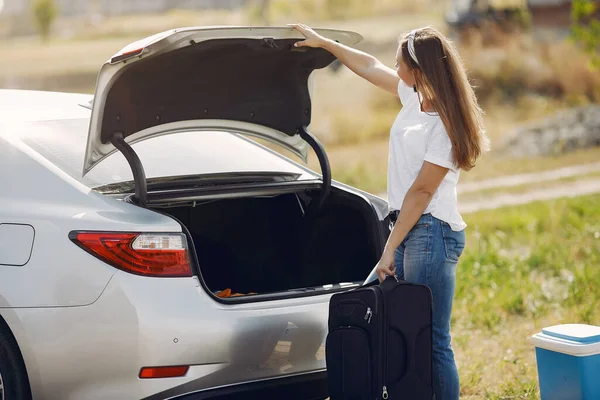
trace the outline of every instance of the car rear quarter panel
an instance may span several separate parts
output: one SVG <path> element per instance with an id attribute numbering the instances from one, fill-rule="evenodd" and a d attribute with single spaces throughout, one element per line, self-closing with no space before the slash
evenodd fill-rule
<path id="1" fill-rule="evenodd" d="M 137 276 L 118 271 L 114 274 L 102 296 L 91 305 L 79 307 L 13 309 L 5 314 L 9 323 L 13 322 L 17 333 L 28 344 L 23 351 L 36 399 L 84 400 L 89 399 L 162 399 L 221 386 L 323 370 L 325 366 L 324 341 L 327 331 L 328 295 L 246 304 L 220 304 L 207 294 L 196 278 L 152 278 Z M 183 378 L 156 380 L 139 380 L 138 375 L 142 366 L 191 365 L 190 372 Z"/>
<path id="2" fill-rule="evenodd" d="M 53 307 L 80 306 L 93 303 L 101 294 L 115 270 L 87 253 L 70 241 L 67 235 L 74 230 L 115 231 L 139 231 L 162 232 L 181 231 L 181 227 L 174 221 L 162 215 L 99 195 L 75 180 L 19 142 L 0 137 L 0 224 L 25 224 L 33 227 L 35 234 L 30 258 L 23 266 L 0 265 L 0 308 L 29 307 Z"/>

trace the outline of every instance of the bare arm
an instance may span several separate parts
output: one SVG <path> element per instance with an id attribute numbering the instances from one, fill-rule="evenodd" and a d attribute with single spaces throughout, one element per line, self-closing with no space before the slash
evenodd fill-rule
<path id="1" fill-rule="evenodd" d="M 389 237 L 382 256 L 376 268 L 378 277 L 380 281 L 384 280 L 386 275 L 393 275 L 395 272 L 393 267 L 395 250 L 403 241 L 419 219 L 431 200 L 447 173 L 448 169 L 425 161 L 418 176 L 406 195 L 399 214 L 398 219 Z"/>
<path id="2" fill-rule="evenodd" d="M 326 38 L 318 34 L 310 28 L 302 24 L 290 25 L 303 34 L 307 39 L 296 43 L 296 47 L 319 47 L 328 51 L 352 71 L 363 78 L 384 90 L 397 94 L 399 79 L 400 79 L 395 70 L 386 66 L 376 58 L 366 53 Z"/>

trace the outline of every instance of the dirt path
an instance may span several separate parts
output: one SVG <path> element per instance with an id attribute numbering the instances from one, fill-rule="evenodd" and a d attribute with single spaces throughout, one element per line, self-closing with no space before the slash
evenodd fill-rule
<path id="1" fill-rule="evenodd" d="M 496 209 L 501 207 L 521 205 L 536 201 L 549 200 L 564 197 L 572 197 L 600 193 L 600 178 L 584 178 L 569 182 L 560 182 L 559 179 L 576 177 L 600 171 L 600 162 L 563 168 L 554 170 L 528 174 L 514 175 L 482 181 L 459 184 L 458 190 L 459 194 L 472 193 L 482 190 L 501 188 L 508 188 L 516 186 L 544 182 L 548 182 L 549 186 L 545 188 L 538 188 L 520 193 L 495 193 L 484 199 L 459 201 L 459 209 L 461 213 L 466 214 L 484 210 Z M 383 194 L 382 198 L 386 199 L 387 195 Z M 556 181 L 555 185 L 549 183 Z"/>
<path id="2" fill-rule="evenodd" d="M 514 194 L 498 194 L 492 195 L 487 199 L 480 199 L 473 201 L 459 202 L 459 209 L 461 213 L 466 214 L 478 211 L 485 210 L 494 209 L 506 206 L 512 206 L 530 203 L 535 201 L 548 200 L 564 197 L 574 197 L 591 194 L 600 193 L 600 179 L 584 179 L 567 183 L 561 183 L 551 187 L 540 189 L 536 189 L 529 192 Z"/>
<path id="3" fill-rule="evenodd" d="M 548 182 L 566 178 L 574 177 L 596 172 L 600 172 L 600 162 L 582 165 L 578 165 L 551 170 L 542 172 L 507 176 L 488 180 L 464 183 L 459 185 L 457 189 L 459 194 L 474 192 L 482 190 L 516 186 L 532 183 Z"/>

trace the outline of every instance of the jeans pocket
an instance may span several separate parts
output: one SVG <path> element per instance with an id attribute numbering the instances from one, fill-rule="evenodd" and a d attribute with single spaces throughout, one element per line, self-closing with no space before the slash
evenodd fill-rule
<path id="1" fill-rule="evenodd" d="M 465 234 L 464 230 L 458 231 L 453 231 L 449 225 L 445 222 L 442 222 L 442 230 L 444 246 L 446 258 L 452 261 L 457 261 L 462 254 L 464 250 L 465 246 Z"/>
<path id="2" fill-rule="evenodd" d="M 405 262 L 427 263 L 430 259 L 431 249 L 431 243 L 430 224 L 421 222 L 413 227 L 405 239 L 404 244 L 405 245 L 404 250 Z"/>

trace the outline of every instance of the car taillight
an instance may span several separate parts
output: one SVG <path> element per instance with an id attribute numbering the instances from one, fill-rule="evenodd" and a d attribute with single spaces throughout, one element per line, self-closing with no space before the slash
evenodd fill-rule
<path id="1" fill-rule="evenodd" d="M 146 276 L 159 277 L 190 277 L 192 274 L 186 238 L 183 234 L 124 233 L 112 232 L 73 232 L 70 236 L 75 243 L 94 256 L 115 267 L 130 273 Z"/>

